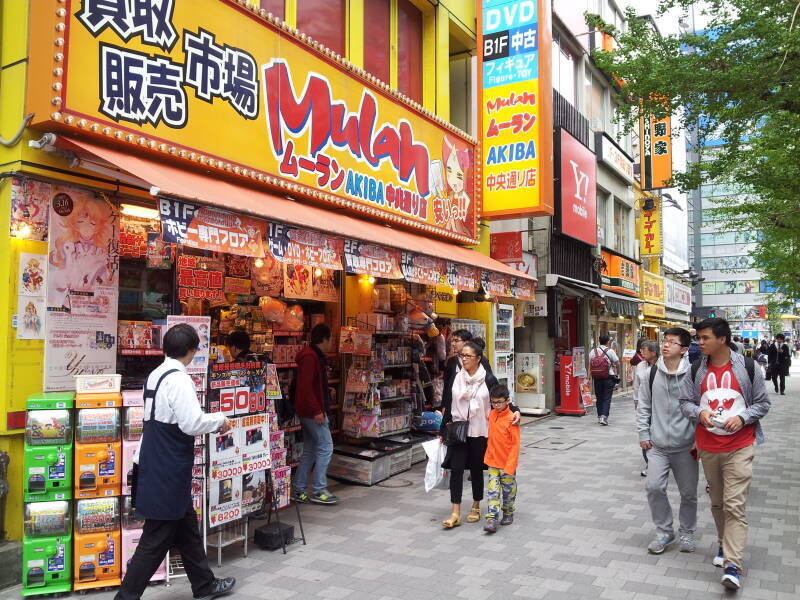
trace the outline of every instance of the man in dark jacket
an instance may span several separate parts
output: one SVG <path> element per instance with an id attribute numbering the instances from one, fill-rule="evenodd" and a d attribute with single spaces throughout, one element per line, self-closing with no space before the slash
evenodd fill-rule
<path id="1" fill-rule="evenodd" d="M 321 322 L 310 331 L 310 345 L 299 352 L 296 359 L 297 367 L 293 399 L 295 411 L 300 420 L 303 433 L 303 452 L 294 479 L 294 488 L 293 497 L 295 501 L 329 505 L 337 504 L 339 499 L 327 490 L 327 468 L 333 452 L 333 444 L 327 414 L 330 409 L 330 398 L 326 368 L 326 354 L 331 349 L 331 329 Z M 314 470 L 311 496 L 307 492 L 308 476 Z"/>
<path id="2" fill-rule="evenodd" d="M 769 346 L 768 355 L 769 373 L 774 385 L 775 392 L 785 396 L 785 378 L 789 373 L 789 368 L 791 364 L 791 357 L 789 348 L 785 341 L 785 336 L 782 334 L 776 334 L 774 342 Z"/>

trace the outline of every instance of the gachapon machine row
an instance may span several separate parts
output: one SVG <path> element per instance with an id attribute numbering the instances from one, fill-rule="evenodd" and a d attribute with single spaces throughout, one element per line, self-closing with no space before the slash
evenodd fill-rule
<path id="1" fill-rule="evenodd" d="M 64 593 L 71 591 L 72 569 L 72 524 L 69 500 L 47 502 L 25 503 L 24 515 L 23 562 L 22 577 L 23 583 L 22 596 Z"/>
<path id="2" fill-rule="evenodd" d="M 120 509 L 119 498 L 98 498 L 79 500 L 75 503 L 74 560 L 74 590 L 78 591 L 120 585 L 121 581 L 120 524 Z"/>
<path id="3" fill-rule="evenodd" d="M 24 478 L 23 501 L 28 502 L 63 500 L 72 498 L 73 462 L 73 422 L 72 417 L 73 393 L 53 393 L 30 396 L 27 403 L 24 455 Z"/>
<path id="4" fill-rule="evenodd" d="M 89 408 L 76 411 L 75 444 L 75 498 L 93 498 L 118 496 L 121 491 L 121 482 L 122 462 L 120 434 L 120 408 Z"/>
<path id="5" fill-rule="evenodd" d="M 143 430 L 143 422 L 144 408 L 140 406 L 131 406 L 122 409 L 124 412 L 122 431 L 122 495 L 129 495 L 132 493 L 133 457 L 139 444 Z"/>
<path id="6" fill-rule="evenodd" d="M 144 520 L 140 520 L 135 517 L 130 496 L 122 498 L 123 511 L 122 514 L 122 529 L 121 533 L 122 547 L 122 558 L 121 562 L 122 570 L 121 574 L 124 579 L 129 564 L 141 539 Z M 166 557 L 151 578 L 150 582 L 162 581 L 166 579 L 167 572 Z"/>

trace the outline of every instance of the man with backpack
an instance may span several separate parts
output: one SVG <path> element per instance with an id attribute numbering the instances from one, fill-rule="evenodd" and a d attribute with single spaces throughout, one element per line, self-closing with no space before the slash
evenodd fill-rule
<path id="1" fill-rule="evenodd" d="M 716 566 L 723 567 L 722 585 L 730 589 L 740 589 L 744 552 L 747 536 L 746 503 L 752 476 L 752 467 L 756 444 L 764 442 L 760 421 L 769 411 L 770 402 L 761 370 L 756 368 L 752 359 L 732 351 L 730 326 L 724 319 L 710 318 L 697 325 L 698 337 L 703 357 L 691 365 L 690 375 L 682 381 L 680 389 L 680 408 L 684 415 L 698 425 L 696 431 L 697 448 L 709 486 L 712 513 L 716 526 L 720 550 L 711 562 Z"/>
<path id="2" fill-rule="evenodd" d="M 638 392 L 637 426 L 641 448 L 647 452 L 648 465 L 646 484 L 647 497 L 653 521 L 657 529 L 655 537 L 648 547 L 648 551 L 653 554 L 661 554 L 676 538 L 673 526 L 673 512 L 667 494 L 668 477 L 671 470 L 677 484 L 681 498 L 679 516 L 680 552 L 694 552 L 696 548 L 694 534 L 697 523 L 697 490 L 699 470 L 696 454 L 692 452 L 695 438 L 695 427 L 681 412 L 679 406 L 679 389 L 681 381 L 688 376 L 690 365 L 686 357 L 690 341 L 689 332 L 681 328 L 670 328 L 665 331 L 661 347 L 661 355 L 654 366 L 649 368 L 645 381 L 641 383 Z"/>
<path id="3" fill-rule="evenodd" d="M 614 367 L 619 364 L 619 358 L 609 344 L 610 338 L 609 334 L 603 334 L 598 337 L 600 345 L 591 351 L 589 357 L 589 368 L 594 384 L 597 407 L 598 423 L 607 426 L 613 392 L 616 382 Z"/>

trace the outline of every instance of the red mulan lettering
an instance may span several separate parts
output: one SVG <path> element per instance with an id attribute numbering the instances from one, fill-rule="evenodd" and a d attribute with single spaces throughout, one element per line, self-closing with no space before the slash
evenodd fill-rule
<path id="1" fill-rule="evenodd" d="M 400 159 L 399 164 L 393 161 L 396 168 L 398 169 L 400 178 L 404 181 L 408 180 L 413 172 L 415 172 L 418 193 L 423 196 L 427 195 L 429 191 L 429 177 L 428 173 L 429 163 L 429 155 L 427 149 L 424 145 L 414 143 L 413 138 L 413 133 L 408 122 L 402 120 L 399 126 L 400 132 Z"/>
<path id="2" fill-rule="evenodd" d="M 351 115 L 345 119 L 347 112 L 346 106 L 342 103 L 335 103 L 332 107 L 332 122 L 331 141 L 338 147 L 347 146 L 353 155 L 360 158 L 361 154 L 359 138 L 359 120 L 357 115 Z"/>

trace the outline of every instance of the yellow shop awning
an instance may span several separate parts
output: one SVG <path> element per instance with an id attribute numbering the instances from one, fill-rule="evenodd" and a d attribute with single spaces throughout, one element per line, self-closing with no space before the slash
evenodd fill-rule
<path id="1" fill-rule="evenodd" d="M 476 251 L 443 241 L 312 205 L 268 192 L 247 187 L 171 165 L 74 138 L 58 135 L 57 146 L 81 153 L 87 153 L 101 159 L 158 189 L 157 193 L 175 196 L 261 217 L 319 230 L 338 236 L 353 238 L 449 260 L 514 277 L 536 281 L 535 277 L 530 276 Z"/>

